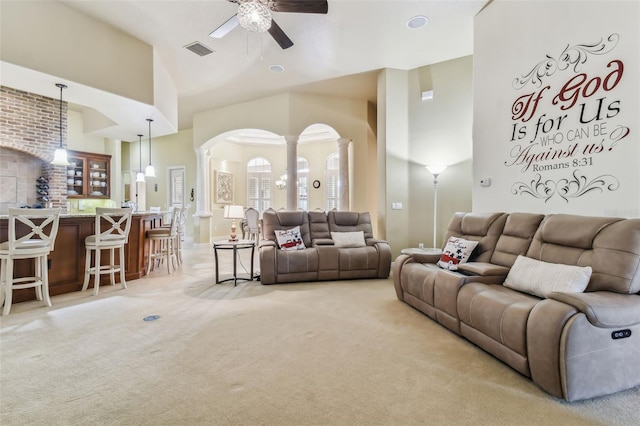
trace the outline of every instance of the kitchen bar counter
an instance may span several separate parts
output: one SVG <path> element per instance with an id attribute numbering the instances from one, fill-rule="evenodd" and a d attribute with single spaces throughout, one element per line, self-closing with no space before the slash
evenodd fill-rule
<path id="1" fill-rule="evenodd" d="M 49 257 L 49 284 L 51 296 L 81 290 L 84 278 L 85 260 L 85 248 L 84 241 L 86 237 L 94 233 L 95 214 L 84 213 L 61 215 L 59 228 L 54 250 Z M 146 242 L 146 231 L 161 226 L 164 212 L 141 212 L 132 214 L 132 220 L 128 243 L 125 247 L 125 277 L 127 281 L 140 278 L 146 274 L 146 261 L 148 246 Z M 29 276 L 33 274 L 33 262 L 28 260 L 17 260 L 15 266 L 14 277 Z M 14 290 L 14 303 L 28 300 L 35 299 L 35 289 Z M 0 219 L 0 241 L 6 241 L 8 237 L 8 215 L 2 215 Z M 109 285 L 109 275 L 101 277 L 103 283 Z M 101 259 L 108 262 L 108 256 L 103 255 Z M 116 281 L 120 280 L 116 273 Z"/>

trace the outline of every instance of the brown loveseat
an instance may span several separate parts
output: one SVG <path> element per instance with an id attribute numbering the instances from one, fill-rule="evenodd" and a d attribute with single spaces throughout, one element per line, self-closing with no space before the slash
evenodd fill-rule
<path id="1" fill-rule="evenodd" d="M 365 212 L 330 211 L 326 213 L 322 211 L 280 211 L 268 210 L 263 213 L 262 232 L 263 237 L 259 246 L 261 277 L 262 284 L 271 284 L 307 281 L 370 278 L 388 278 L 391 266 L 391 251 L 387 242 L 373 238 L 370 214 Z M 284 250 L 279 248 L 275 231 L 290 229 L 298 226 L 305 248 L 298 250 Z M 364 245 L 357 247 L 338 247 L 332 237 L 332 232 L 343 233 L 362 233 Z"/>
<path id="2" fill-rule="evenodd" d="M 458 271 L 449 271 L 436 266 L 439 256 L 400 255 L 393 264 L 393 278 L 398 299 L 414 307 L 454 332 L 463 336 L 529 378 L 541 388 L 554 396 L 571 401 L 606 395 L 640 385 L 640 370 L 637 366 L 640 354 L 640 219 L 628 219 L 557 214 L 544 216 L 524 213 L 463 214 L 456 213 L 449 224 L 445 240 L 452 236 L 480 242 L 468 262 L 461 264 Z M 548 263 L 532 262 L 550 269 L 567 265 L 590 267 L 592 271 L 584 292 L 568 292 L 550 291 L 544 298 L 505 286 L 514 274 L 509 274 L 519 255 L 526 257 L 519 262 L 531 259 Z M 554 281 L 548 277 L 543 284 Z"/>

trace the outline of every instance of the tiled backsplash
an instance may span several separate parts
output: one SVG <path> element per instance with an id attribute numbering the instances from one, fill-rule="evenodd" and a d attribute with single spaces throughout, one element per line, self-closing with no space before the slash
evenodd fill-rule
<path id="1" fill-rule="evenodd" d="M 36 184 L 36 179 L 40 176 L 46 177 L 49 181 L 48 197 L 54 207 L 61 207 L 65 212 L 67 207 L 66 186 L 66 167 L 49 165 L 55 150 L 59 145 L 60 125 L 59 100 L 54 99 L 2 86 L 0 90 L 0 214 L 6 214 L 8 207 L 32 206 L 39 203 Z M 62 128 L 63 140 L 66 146 L 67 121 L 67 104 L 63 102 Z"/>
<path id="2" fill-rule="evenodd" d="M 39 204 L 36 183 L 37 178 L 42 175 L 42 160 L 18 151 L 6 148 L 0 147 L 0 214 L 7 214 L 9 207 L 16 207 L 31 206 Z"/>

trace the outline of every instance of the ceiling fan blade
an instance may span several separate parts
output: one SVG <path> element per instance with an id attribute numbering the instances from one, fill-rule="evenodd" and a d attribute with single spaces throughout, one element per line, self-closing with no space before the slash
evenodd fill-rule
<path id="1" fill-rule="evenodd" d="M 216 38 L 222 38 L 239 25 L 239 22 L 237 16 L 238 15 L 234 15 L 208 35 L 211 37 Z"/>
<path id="2" fill-rule="evenodd" d="M 273 11 L 280 12 L 312 13 L 327 14 L 328 10 L 328 4 L 326 0 L 273 0 L 270 6 Z"/>
<path id="3" fill-rule="evenodd" d="M 278 24 L 272 19 L 271 26 L 268 31 L 274 39 L 280 46 L 282 49 L 286 49 L 290 47 L 294 44 L 291 39 L 287 36 Z"/>

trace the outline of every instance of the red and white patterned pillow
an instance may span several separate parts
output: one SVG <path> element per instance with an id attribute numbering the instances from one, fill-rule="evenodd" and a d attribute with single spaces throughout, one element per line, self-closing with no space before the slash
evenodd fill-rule
<path id="1" fill-rule="evenodd" d="M 477 241 L 471 241 L 452 236 L 448 240 L 440 259 L 437 263 L 440 267 L 450 270 L 457 270 L 459 265 L 466 262 L 468 260 L 478 243 Z"/>
<path id="2" fill-rule="evenodd" d="M 274 231 L 279 248 L 283 250 L 298 250 L 306 248 L 301 236 L 300 228 L 301 227 L 297 226 L 287 230 L 276 230 Z"/>

